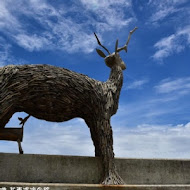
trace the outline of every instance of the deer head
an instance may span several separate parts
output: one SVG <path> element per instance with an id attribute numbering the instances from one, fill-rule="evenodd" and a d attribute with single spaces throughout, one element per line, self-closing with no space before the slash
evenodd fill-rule
<path id="1" fill-rule="evenodd" d="M 95 32 L 94 34 L 95 36 L 99 45 L 108 53 L 108 56 L 105 55 L 104 52 L 99 49 L 96 49 L 97 53 L 102 57 L 103 57 L 107 66 L 111 68 L 115 65 L 119 65 L 123 71 L 124 70 L 126 69 L 126 66 L 124 62 L 121 58 L 119 54 L 120 51 L 125 50 L 127 53 L 127 49 L 131 36 L 133 33 L 137 28 L 136 26 L 134 29 L 130 31 L 127 42 L 126 43 L 123 47 L 119 48 L 118 47 L 118 40 L 116 40 L 115 48 L 115 52 L 114 52 L 111 54 L 109 50 L 104 46 L 102 45 L 97 36 Z"/>

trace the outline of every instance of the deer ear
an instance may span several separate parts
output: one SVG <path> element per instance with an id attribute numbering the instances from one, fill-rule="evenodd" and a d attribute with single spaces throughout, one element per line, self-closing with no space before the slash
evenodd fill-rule
<path id="1" fill-rule="evenodd" d="M 96 48 L 97 53 L 102 57 L 105 58 L 106 56 L 101 50 Z"/>

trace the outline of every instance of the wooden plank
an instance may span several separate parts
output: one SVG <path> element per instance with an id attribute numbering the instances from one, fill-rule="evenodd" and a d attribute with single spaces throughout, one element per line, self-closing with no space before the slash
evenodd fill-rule
<path id="1" fill-rule="evenodd" d="M 4 129 L 0 129 L 0 140 L 16 141 L 20 140 L 20 142 L 22 142 L 23 136 L 23 128 L 2 128 Z"/>

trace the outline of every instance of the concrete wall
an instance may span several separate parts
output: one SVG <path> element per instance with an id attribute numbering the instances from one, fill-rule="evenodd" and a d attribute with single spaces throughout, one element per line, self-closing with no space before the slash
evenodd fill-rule
<path id="1" fill-rule="evenodd" d="M 16 154 L 10 154 L 0 153 L 0 182 L 22 182 L 45 183 L 68 183 L 99 184 L 102 174 L 101 162 L 99 158 L 89 157 L 67 156 L 43 155 L 32 155 L 26 154 L 22 155 Z M 190 160 L 173 160 L 141 159 L 115 159 L 118 172 L 127 184 L 190 184 Z"/>

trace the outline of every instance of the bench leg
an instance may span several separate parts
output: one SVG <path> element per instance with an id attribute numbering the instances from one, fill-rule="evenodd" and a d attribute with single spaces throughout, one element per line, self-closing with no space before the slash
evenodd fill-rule
<path id="1" fill-rule="evenodd" d="M 24 153 L 22 148 L 20 139 L 17 140 L 19 149 L 19 153 L 22 154 Z"/>

